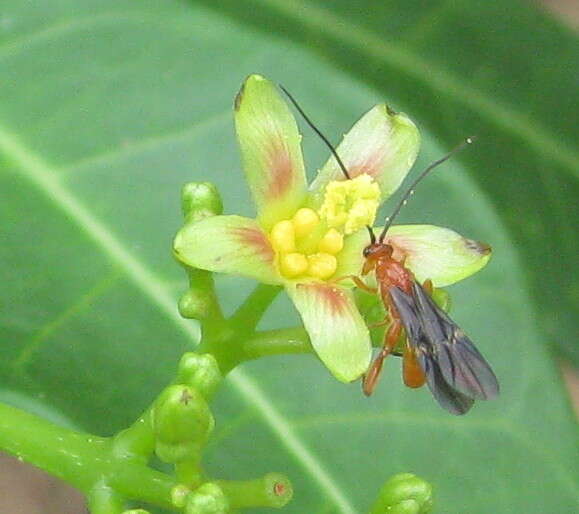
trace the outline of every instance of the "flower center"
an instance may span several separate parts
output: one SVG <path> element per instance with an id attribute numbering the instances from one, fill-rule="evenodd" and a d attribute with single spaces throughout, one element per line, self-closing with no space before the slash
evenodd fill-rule
<path id="1" fill-rule="evenodd" d="M 338 264 L 337 256 L 342 251 L 344 244 L 344 236 L 355 232 L 366 225 L 372 225 L 379 204 L 380 194 L 379 187 L 369 175 L 362 174 L 354 179 L 330 182 L 325 189 L 322 205 L 318 212 L 310 208 L 300 208 L 292 218 L 280 221 L 274 225 L 270 233 L 270 239 L 273 247 L 276 252 L 278 268 L 281 274 L 287 278 L 303 277 L 325 280 L 331 277 L 336 271 Z"/>
<path id="2" fill-rule="evenodd" d="M 378 185 L 369 174 L 361 174 L 353 179 L 329 182 L 326 187 L 323 202 L 319 212 L 321 217 L 329 227 L 341 228 L 346 235 L 353 233 L 367 225 L 373 224 L 380 201 L 380 190 Z"/>
<path id="3" fill-rule="evenodd" d="M 299 276 L 305 276 L 325 280 L 335 273 L 337 266 L 336 255 L 343 249 L 343 235 L 334 228 L 328 228 L 313 209 L 307 208 L 300 208 L 291 219 L 281 221 L 274 225 L 270 234 L 270 239 L 278 258 L 278 266 L 281 274 L 288 278 L 295 278 Z"/>

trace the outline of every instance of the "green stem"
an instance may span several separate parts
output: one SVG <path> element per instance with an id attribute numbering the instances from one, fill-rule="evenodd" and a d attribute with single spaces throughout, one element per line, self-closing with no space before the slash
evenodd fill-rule
<path id="1" fill-rule="evenodd" d="M 204 335 L 213 338 L 222 331 L 226 321 L 223 315 L 215 289 L 213 274 L 207 271 L 191 268 L 187 268 L 187 272 L 189 277 L 190 290 L 195 292 L 196 295 L 201 298 L 204 305 L 204 315 L 199 319 Z"/>
<path id="2" fill-rule="evenodd" d="M 203 477 L 201 466 L 199 461 L 183 461 L 175 464 L 175 471 L 178 482 L 186 486 L 191 489 L 195 489 L 202 483 Z"/>
<path id="3" fill-rule="evenodd" d="M 304 328 L 294 327 L 296 328 L 279 329 L 254 333 L 253 336 L 247 338 L 241 345 L 241 353 L 240 357 L 241 361 L 257 359 L 261 357 L 288 354 L 296 354 L 313 353 L 309 337 Z"/>
<path id="4" fill-rule="evenodd" d="M 173 478 L 149 468 L 141 461 L 117 456 L 110 439 L 77 432 L 56 425 L 39 417 L 13 407 L 0 403 L 0 447 L 13 454 L 18 458 L 27 461 L 83 491 L 88 497 L 95 490 L 95 486 L 101 483 L 103 477 L 107 477 L 107 485 L 125 498 L 136 499 L 166 508 L 172 508 L 171 497 L 171 489 L 177 484 Z"/>
<path id="5" fill-rule="evenodd" d="M 244 355 L 243 345 L 245 340 L 250 339 L 256 326 L 273 300 L 281 290 L 281 287 L 258 284 L 252 292 L 229 320 L 223 321 L 213 330 L 204 332 L 203 339 L 197 349 L 197 353 L 211 353 L 217 361 L 223 377 L 241 362 L 248 359 Z"/>
<path id="6" fill-rule="evenodd" d="M 154 435 L 151 423 L 151 408 L 149 408 L 129 427 L 115 435 L 113 441 L 114 449 L 119 457 L 135 457 L 140 456 L 146 462 L 153 453 L 155 448 L 155 442 Z"/>
<path id="7" fill-rule="evenodd" d="M 254 330 L 257 325 L 272 302 L 281 291 L 281 287 L 268 285 L 259 283 L 229 320 L 232 326 L 240 326 L 247 330 Z"/>
<path id="8" fill-rule="evenodd" d="M 107 443 L 106 439 L 79 433 L 53 424 L 43 419 L 16 408 L 0 403 L 0 447 L 13 454 L 19 459 L 25 460 L 50 473 L 84 491 L 88 491 L 96 481 L 91 471 L 83 470 L 84 466 L 90 467 L 93 461 L 104 453 Z"/>
<path id="9" fill-rule="evenodd" d="M 216 482 L 222 490 L 233 508 L 244 508 L 261 507 L 280 508 L 287 504 L 290 500 L 293 494 L 292 486 L 288 479 L 283 475 L 278 473 L 269 473 L 263 477 L 258 479 L 242 481 L 229 481 L 221 480 Z"/>
<path id="10" fill-rule="evenodd" d="M 95 485 L 92 490 L 87 496 L 88 504 L 91 514 L 122 514 L 126 507 L 124 502 L 114 490 L 103 481 Z"/>

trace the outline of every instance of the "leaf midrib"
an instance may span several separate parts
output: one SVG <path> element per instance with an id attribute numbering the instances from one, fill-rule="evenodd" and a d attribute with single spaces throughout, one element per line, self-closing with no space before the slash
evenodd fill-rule
<path id="1" fill-rule="evenodd" d="M 75 223 L 109 259 L 117 264 L 145 295 L 157 309 L 183 332 L 185 336 L 195 344 L 200 340 L 200 331 L 198 325 L 182 318 L 178 314 L 175 301 L 162 281 L 137 258 L 128 251 L 120 240 L 100 221 L 87 209 L 85 205 L 56 178 L 55 169 L 41 158 L 31 152 L 9 131 L 0 126 L 0 151 L 22 176 L 29 180 Z M 298 437 L 289 422 L 276 408 L 264 392 L 249 375 L 238 369 L 230 374 L 230 380 L 247 402 L 260 413 L 264 421 L 288 452 L 304 469 L 340 512 L 344 514 L 355 514 L 355 509 L 326 469 Z"/>

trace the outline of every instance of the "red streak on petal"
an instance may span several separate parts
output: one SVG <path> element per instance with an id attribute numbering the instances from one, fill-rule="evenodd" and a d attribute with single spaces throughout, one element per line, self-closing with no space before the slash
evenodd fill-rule
<path id="1" fill-rule="evenodd" d="M 364 173 L 376 178 L 383 172 L 383 167 L 384 149 L 379 149 L 372 154 L 367 156 L 365 160 L 360 163 L 353 165 L 349 168 L 350 176 L 353 178 Z"/>
<path id="2" fill-rule="evenodd" d="M 268 159 L 268 163 L 270 175 L 270 179 L 268 189 L 268 195 L 272 198 L 278 198 L 284 195 L 292 184 L 293 178 L 293 163 L 287 147 L 277 137 L 271 144 Z"/>
<path id="3" fill-rule="evenodd" d="M 240 242 L 245 246 L 251 247 L 257 255 L 259 255 L 265 262 L 272 263 L 274 259 L 274 252 L 268 239 L 264 233 L 259 228 L 243 227 L 240 227 L 232 229 L 232 233 L 239 238 Z"/>
<path id="4" fill-rule="evenodd" d="M 324 307 L 332 316 L 341 317 L 348 311 L 349 303 L 346 295 L 342 289 L 334 286 L 330 286 L 326 284 L 311 284 L 306 286 L 310 288 L 313 294 L 317 295 L 320 299 Z"/>

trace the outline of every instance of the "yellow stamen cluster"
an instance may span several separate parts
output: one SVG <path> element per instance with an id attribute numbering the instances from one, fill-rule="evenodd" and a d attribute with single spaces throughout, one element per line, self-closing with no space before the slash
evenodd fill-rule
<path id="1" fill-rule="evenodd" d="M 373 224 L 380 199 L 380 188 L 372 177 L 366 174 L 361 174 L 353 179 L 340 181 L 332 181 L 326 185 L 322 204 L 318 212 L 310 208 L 302 208 L 296 211 L 292 218 L 280 221 L 273 226 L 270 233 L 270 240 L 275 251 L 279 272 L 287 278 L 313 278 L 323 280 L 329 279 L 336 272 L 338 265 L 337 255 L 341 252 L 344 246 L 344 236 L 353 233 L 367 225 Z"/>
<path id="2" fill-rule="evenodd" d="M 328 226 L 340 229 L 347 235 L 357 231 L 367 225 L 373 224 L 380 201 L 380 190 L 378 185 L 369 174 L 362 174 L 350 180 L 332 181 L 325 187 L 324 200 L 319 212 L 322 219 Z"/>
<path id="3" fill-rule="evenodd" d="M 325 280 L 332 276 L 337 268 L 337 260 L 336 255 L 343 249 L 343 234 L 334 228 L 325 229 L 318 215 L 313 209 L 303 208 L 298 210 L 290 220 L 283 220 L 274 225 L 270 233 L 270 239 L 278 258 L 278 264 L 281 274 L 288 278 L 307 277 Z"/>

